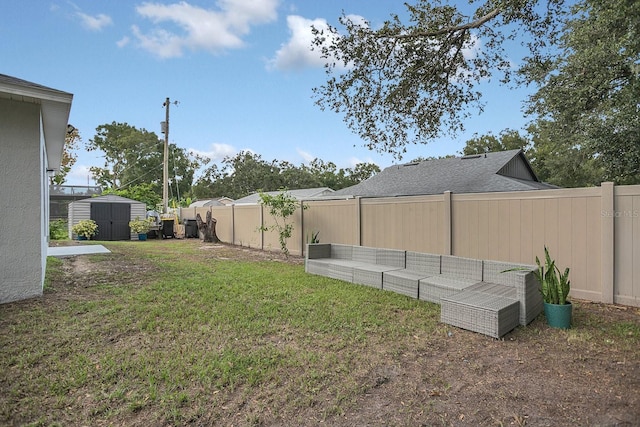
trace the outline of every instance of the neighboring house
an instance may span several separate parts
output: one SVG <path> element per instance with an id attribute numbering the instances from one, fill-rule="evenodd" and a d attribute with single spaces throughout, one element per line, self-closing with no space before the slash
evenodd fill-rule
<path id="1" fill-rule="evenodd" d="M 0 212 L 1 216 L 0 227 L 0 303 L 8 302 L 42 295 L 46 264 L 49 228 L 49 177 L 60 169 L 73 94 L 68 93 L 12 77 L 0 74 Z"/>
<path id="2" fill-rule="evenodd" d="M 199 200 L 194 202 L 189 205 L 189 208 L 198 207 L 224 206 L 230 205 L 234 203 L 234 200 L 228 197 L 222 197 L 215 199 Z"/>
<path id="3" fill-rule="evenodd" d="M 326 196 L 334 195 L 334 190 L 327 187 L 322 187 L 320 188 L 290 190 L 285 191 L 294 198 L 298 200 L 306 200 Z M 234 204 L 238 205 L 249 204 L 256 204 L 260 203 L 260 193 L 254 193 L 250 195 L 235 201 Z M 272 191 L 263 193 L 276 196 L 280 191 Z"/>
<path id="4" fill-rule="evenodd" d="M 522 150 L 505 151 L 460 157 L 437 159 L 391 166 L 370 178 L 353 186 L 336 191 L 332 196 L 388 197 L 401 196 L 441 194 L 447 191 L 459 193 L 503 192 L 548 189 L 557 187 L 539 181 Z"/>
<path id="5" fill-rule="evenodd" d="M 68 215 L 68 207 L 71 202 L 98 195 L 102 192 L 101 187 L 97 186 L 58 185 L 50 185 L 50 219 L 67 219 Z"/>

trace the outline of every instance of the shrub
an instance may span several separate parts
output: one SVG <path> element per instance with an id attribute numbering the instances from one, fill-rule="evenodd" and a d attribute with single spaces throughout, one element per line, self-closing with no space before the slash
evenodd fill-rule
<path id="1" fill-rule="evenodd" d="M 62 219 L 50 221 L 49 228 L 50 232 L 49 236 L 51 240 L 63 240 L 69 238 L 68 234 L 67 221 Z"/>
<path id="2" fill-rule="evenodd" d="M 155 221 L 151 218 L 141 220 L 137 216 L 135 220 L 129 222 L 129 226 L 133 233 L 144 234 L 148 233 Z"/>
<path id="3" fill-rule="evenodd" d="M 72 232 L 78 236 L 82 236 L 88 239 L 98 233 L 98 227 L 95 221 L 88 219 L 90 220 L 82 220 L 80 221 L 72 227 Z"/>

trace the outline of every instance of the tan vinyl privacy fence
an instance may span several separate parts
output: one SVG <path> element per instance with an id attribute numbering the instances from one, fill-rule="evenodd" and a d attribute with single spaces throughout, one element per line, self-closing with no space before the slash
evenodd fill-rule
<path id="1" fill-rule="evenodd" d="M 287 245 L 292 255 L 302 255 L 311 234 L 319 231 L 319 241 L 325 243 L 338 243 L 446 254 L 482 259 L 534 264 L 536 256 L 543 258 L 545 244 L 561 268 L 571 267 L 572 296 L 583 299 L 640 306 L 640 186 L 615 186 L 604 182 L 601 187 L 501 193 L 459 194 L 445 193 L 441 195 L 366 199 L 306 201 L 307 210 L 298 209 L 294 217 L 294 234 Z M 259 232 L 260 224 L 270 225 L 273 221 L 260 205 L 237 205 L 224 207 L 182 209 L 183 218 L 194 218 L 197 212 L 204 218 L 209 209 L 217 220 L 217 233 L 222 241 L 259 249 L 279 251 L 278 237 L 276 232 Z"/>

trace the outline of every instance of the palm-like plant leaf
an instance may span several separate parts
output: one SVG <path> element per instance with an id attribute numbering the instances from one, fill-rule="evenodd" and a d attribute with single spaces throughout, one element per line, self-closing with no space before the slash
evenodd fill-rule
<path id="1" fill-rule="evenodd" d="M 558 304 L 566 304 L 567 297 L 569 293 L 570 289 L 570 281 L 568 278 L 570 269 L 567 267 L 562 274 L 560 270 L 556 265 L 556 269 L 558 273 L 558 289 L 559 297 Z"/>
<path id="2" fill-rule="evenodd" d="M 541 287 L 541 293 L 545 302 L 553 304 L 566 304 L 568 295 L 570 290 L 569 268 L 565 269 L 564 273 L 556 266 L 555 262 L 550 255 L 547 247 L 545 245 L 545 266 L 542 265 L 538 257 L 536 257 L 536 262 L 539 268 L 535 273 Z"/>

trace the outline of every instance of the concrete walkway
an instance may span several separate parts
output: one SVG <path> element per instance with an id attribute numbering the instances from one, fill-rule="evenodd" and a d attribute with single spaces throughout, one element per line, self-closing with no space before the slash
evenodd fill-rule
<path id="1" fill-rule="evenodd" d="M 75 256 L 78 255 L 99 254 L 106 253 L 111 253 L 108 249 L 101 245 L 73 245 L 71 246 L 66 246 L 48 247 L 47 256 L 58 257 L 58 258 Z"/>

